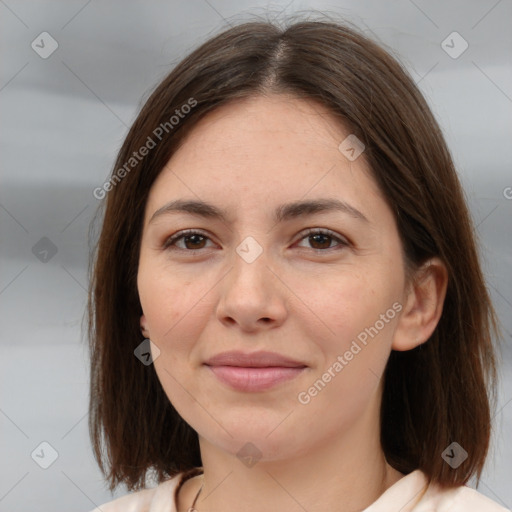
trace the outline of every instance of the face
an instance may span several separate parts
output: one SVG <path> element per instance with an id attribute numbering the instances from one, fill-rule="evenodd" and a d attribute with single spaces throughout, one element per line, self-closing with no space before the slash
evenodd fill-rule
<path id="1" fill-rule="evenodd" d="M 248 441 L 256 446 L 264 460 L 277 460 L 300 454 L 345 433 L 370 417 L 377 418 L 383 373 L 398 323 L 405 291 L 404 263 L 396 223 L 364 160 L 364 151 L 355 161 L 348 142 L 338 148 L 350 133 L 320 105 L 309 101 L 282 96 L 252 98 L 229 104 L 211 113 L 198 124 L 159 175 L 150 192 L 145 213 L 138 274 L 138 288 L 143 314 L 141 322 L 160 353 L 153 364 L 166 394 L 180 415 L 208 442 L 235 455 Z"/>

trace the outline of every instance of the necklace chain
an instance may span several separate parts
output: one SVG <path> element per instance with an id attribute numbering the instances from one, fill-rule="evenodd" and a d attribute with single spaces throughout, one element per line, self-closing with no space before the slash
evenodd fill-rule
<path id="1" fill-rule="evenodd" d="M 195 505 L 198 498 L 203 488 L 204 482 L 203 482 L 199 490 L 194 499 L 192 504 L 189 508 L 187 512 L 197 512 L 196 508 L 195 510 Z"/>

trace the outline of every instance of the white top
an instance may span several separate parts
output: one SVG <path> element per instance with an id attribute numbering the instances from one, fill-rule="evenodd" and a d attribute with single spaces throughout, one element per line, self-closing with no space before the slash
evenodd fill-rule
<path id="1" fill-rule="evenodd" d="M 423 494 L 427 480 L 425 474 L 418 469 L 403 477 L 390 487 L 372 504 L 362 512 L 428 512 L 512 512 L 475 490 L 466 486 L 461 486 L 448 490 L 444 490 L 433 484 Z M 176 505 L 174 499 L 174 493 L 179 481 L 181 473 L 170 479 L 165 481 L 156 487 L 135 492 L 114 500 L 95 509 L 90 512 L 176 512 Z"/>

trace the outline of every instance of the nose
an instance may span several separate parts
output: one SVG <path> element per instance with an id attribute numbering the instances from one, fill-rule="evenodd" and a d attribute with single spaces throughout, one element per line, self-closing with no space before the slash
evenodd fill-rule
<path id="1" fill-rule="evenodd" d="M 216 310 L 217 319 L 229 327 L 237 326 L 245 332 L 256 332 L 260 330 L 268 330 L 280 326 L 284 321 L 288 313 L 287 300 L 287 289 L 276 275 L 277 273 L 269 267 L 269 262 L 265 250 L 259 257 L 251 262 L 247 261 L 236 252 L 234 254 L 232 268 L 219 285 L 220 298 Z"/>

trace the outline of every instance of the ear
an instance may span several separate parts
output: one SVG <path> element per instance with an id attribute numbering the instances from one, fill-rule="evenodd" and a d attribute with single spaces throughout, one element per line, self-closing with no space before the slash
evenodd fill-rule
<path id="1" fill-rule="evenodd" d="M 147 324 L 146 319 L 144 313 L 140 318 L 140 323 L 141 331 L 144 337 L 146 338 L 150 338 L 149 332 L 147 328 Z"/>
<path id="2" fill-rule="evenodd" d="M 410 350 L 427 341 L 434 331 L 441 317 L 448 281 L 448 274 L 445 264 L 438 258 L 432 258 L 420 267 L 415 273 L 407 289 L 404 303 L 404 307 L 397 324 L 392 345 L 392 350 L 403 351 Z"/>

